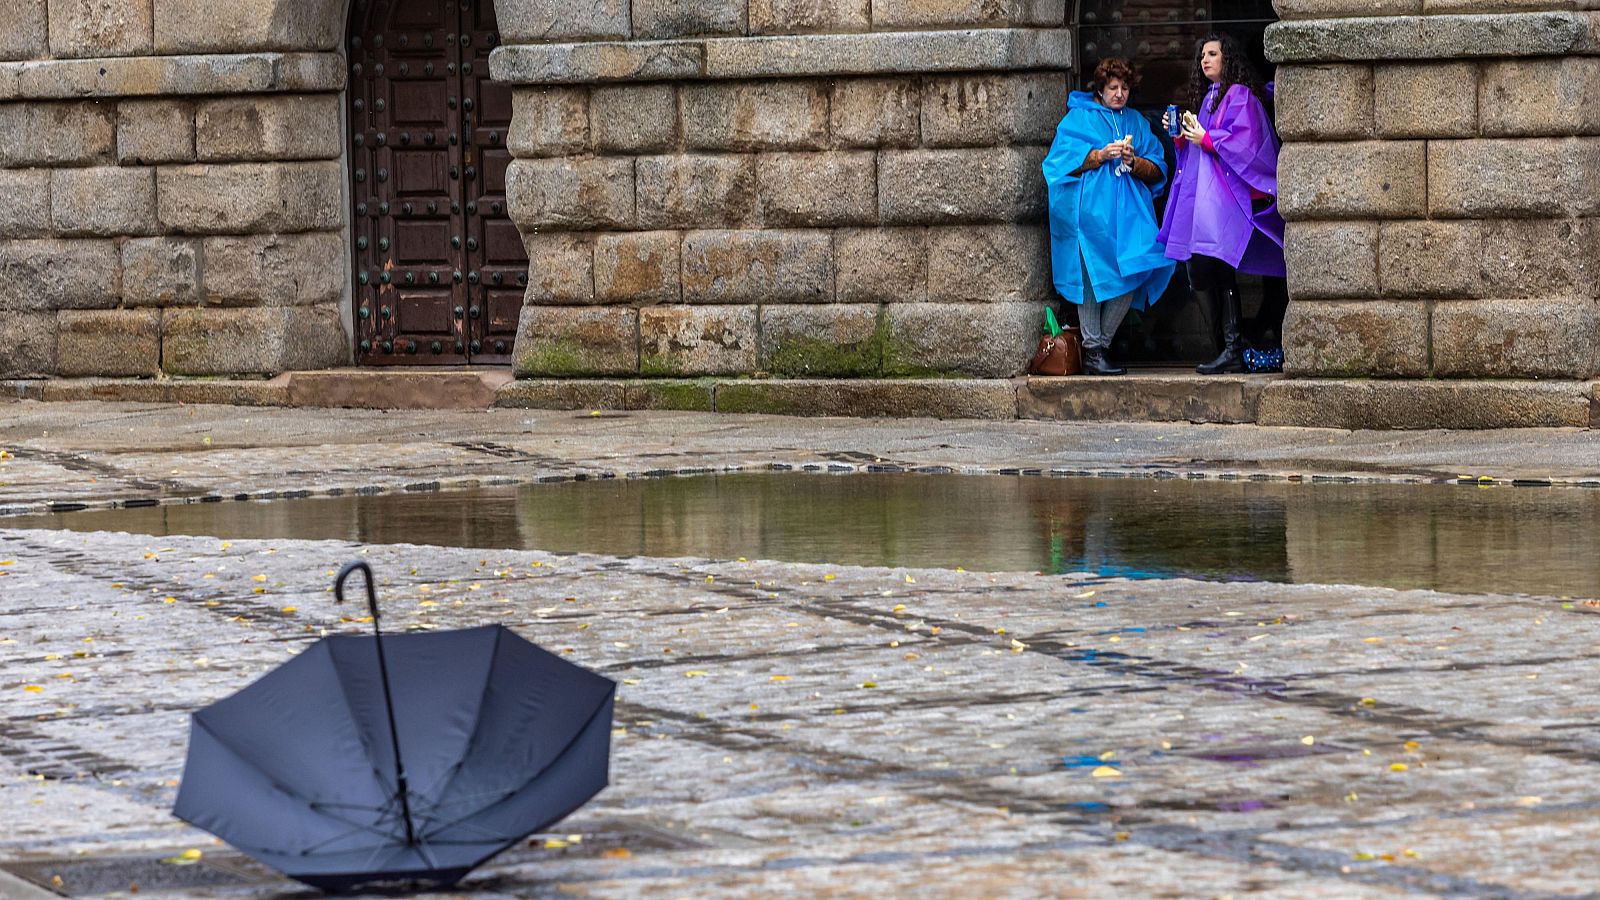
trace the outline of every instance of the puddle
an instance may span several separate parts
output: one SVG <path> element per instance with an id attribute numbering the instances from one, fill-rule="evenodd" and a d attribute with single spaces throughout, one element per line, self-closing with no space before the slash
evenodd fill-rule
<path id="1" fill-rule="evenodd" d="M 1305 484 L 1241 481 L 880 474 L 753 473 L 532 485 L 509 488 L 83 511 L 5 518 L 4 526 L 273 539 L 296 538 L 672 557 L 757 558 L 816 563 L 1061 572 L 1087 571 L 1105 575 L 1336 583 L 1594 598 L 1600 581 L 1600 555 L 1592 550 L 1600 524 L 1600 493 L 1567 488 L 1376 484 Z"/>

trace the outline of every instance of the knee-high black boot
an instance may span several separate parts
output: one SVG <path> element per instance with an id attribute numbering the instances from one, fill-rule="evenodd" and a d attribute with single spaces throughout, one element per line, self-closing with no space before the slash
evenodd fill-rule
<path id="1" fill-rule="evenodd" d="M 1230 288 L 1224 288 L 1218 292 L 1217 317 L 1220 321 L 1223 347 L 1221 352 L 1213 361 L 1196 366 L 1197 373 L 1208 375 L 1244 371 L 1243 352 L 1243 341 L 1240 329 L 1240 306 L 1236 291 Z"/>

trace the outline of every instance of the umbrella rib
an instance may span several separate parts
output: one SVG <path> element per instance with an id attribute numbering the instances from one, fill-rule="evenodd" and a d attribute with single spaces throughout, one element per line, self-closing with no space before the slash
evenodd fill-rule
<path id="1" fill-rule="evenodd" d="M 492 840 L 505 840 L 508 836 L 496 831 L 493 831 L 473 823 L 469 820 L 464 820 L 453 823 L 448 823 L 441 828 L 462 829 L 472 830 Z M 436 844 L 447 844 L 458 843 L 463 844 L 480 843 L 472 841 L 443 841 L 433 837 L 428 837 L 429 842 Z"/>
<path id="2" fill-rule="evenodd" d="M 328 818 L 351 827 L 349 831 L 333 837 L 313 846 L 313 850 L 330 843 L 347 838 L 352 834 L 362 831 L 391 840 L 395 838 L 394 833 L 382 831 L 378 826 L 363 824 L 323 810 L 326 805 L 312 801 L 308 805 L 313 809 L 324 814 Z M 365 810 L 380 814 L 380 822 L 394 816 L 394 801 L 390 800 L 383 807 L 367 807 L 351 804 L 341 804 L 352 809 Z"/>
<path id="3" fill-rule="evenodd" d="M 501 650 L 502 640 L 506 630 L 502 627 L 495 631 L 494 645 L 491 650 L 489 663 L 475 713 L 473 729 L 460 758 L 445 775 L 441 775 L 437 790 L 430 789 L 425 796 L 441 796 L 446 793 L 462 769 L 464 762 L 478 739 L 480 733 L 484 706 L 493 680 L 494 666 L 497 657 Z"/>
<path id="4" fill-rule="evenodd" d="M 381 788 L 388 794 L 391 802 L 396 798 L 398 790 L 397 785 L 392 785 L 377 765 L 373 746 L 368 740 L 368 735 L 358 726 L 355 731 L 364 749 L 373 774 Z M 352 723 L 359 723 L 360 719 L 355 713 L 348 690 L 348 686 L 344 678 L 338 678 L 339 692 L 344 702 L 347 712 Z"/>
<path id="5" fill-rule="evenodd" d="M 550 762 L 527 778 L 513 789 L 507 792 L 499 799 L 458 818 L 453 822 L 447 822 L 428 834 L 436 834 L 448 828 L 463 824 L 469 819 L 505 802 L 538 779 L 553 764 L 563 758 L 567 750 L 578 741 L 590 726 L 607 706 L 607 701 L 614 695 L 608 694 L 598 705 L 560 752 L 551 757 Z"/>
<path id="6" fill-rule="evenodd" d="M 256 771 L 267 777 L 272 786 L 286 795 L 302 803 L 309 809 L 331 822 L 346 826 L 347 830 L 300 852 L 307 855 L 316 849 L 363 832 L 388 840 L 393 840 L 393 834 L 384 832 L 375 826 L 353 821 L 326 808 L 331 805 L 314 799 L 288 787 L 252 763 Z M 244 761 L 249 762 L 249 758 L 197 716 L 194 722 L 220 745 Z M 368 811 L 387 816 L 392 814 L 396 800 L 391 796 L 383 806 L 369 806 L 357 804 L 336 804 L 347 809 Z M 258 847 L 258 852 L 275 853 L 282 851 Z"/>
<path id="7" fill-rule="evenodd" d="M 320 808 L 323 804 L 307 800 L 307 806 L 330 820 L 349 826 L 349 830 L 320 842 L 300 851 L 299 855 L 305 856 L 314 854 L 321 848 L 361 832 L 365 832 L 390 842 L 394 841 L 395 835 L 381 831 L 375 827 L 352 821 L 336 815 L 329 814 Z M 363 807 L 350 804 L 344 804 L 357 809 L 365 809 L 385 815 L 392 815 L 393 800 L 383 807 Z M 259 847 L 254 847 L 258 852 L 272 854 L 282 853 L 281 850 Z M 245 845 L 231 839 L 229 843 L 241 849 L 250 849 Z M 375 849 L 382 849 L 382 845 L 377 845 Z"/>
<path id="8" fill-rule="evenodd" d="M 307 854 L 315 852 L 319 848 L 346 838 L 355 833 L 365 831 L 392 843 L 398 838 L 394 833 L 382 831 L 377 827 L 350 821 L 338 816 L 331 815 L 327 817 L 351 826 L 351 830 L 314 845 L 303 853 Z M 380 814 L 380 821 L 395 819 L 397 801 L 391 797 L 382 807 L 368 807 L 351 804 L 338 804 L 355 809 L 369 810 Z M 380 852 L 385 845 L 374 846 L 374 852 Z M 319 804 L 312 802 L 312 809 L 326 804 Z"/>
<path id="9" fill-rule="evenodd" d="M 252 762 L 249 756 L 241 752 L 232 744 L 221 736 L 204 721 L 195 716 L 194 723 L 206 731 L 216 742 L 243 761 L 248 762 L 271 783 L 274 788 L 305 805 L 325 818 L 358 830 L 367 827 L 319 808 L 323 803 L 288 787 Z M 348 804 L 351 808 L 368 810 L 381 813 L 394 802 L 392 796 L 383 807 L 365 807 L 353 804 Z"/>

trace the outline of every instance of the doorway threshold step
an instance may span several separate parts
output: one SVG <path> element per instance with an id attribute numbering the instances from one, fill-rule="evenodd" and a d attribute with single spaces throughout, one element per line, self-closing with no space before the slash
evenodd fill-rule
<path id="1" fill-rule="evenodd" d="M 497 391 L 513 380 L 510 369 L 416 367 L 412 368 L 353 368 L 287 372 L 289 406 L 383 409 L 486 409 L 492 405 Z"/>
<path id="2" fill-rule="evenodd" d="M 1071 421 L 1192 422 L 1225 424 L 1256 423 L 1261 397 L 1267 386 L 1283 378 L 1277 374 L 1199 375 L 1190 370 L 1159 369 L 1112 376 L 1028 377 L 1018 389 L 1018 418 Z"/>

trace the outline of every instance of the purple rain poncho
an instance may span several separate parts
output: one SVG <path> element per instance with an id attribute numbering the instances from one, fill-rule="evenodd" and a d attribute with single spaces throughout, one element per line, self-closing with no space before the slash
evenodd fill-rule
<path id="1" fill-rule="evenodd" d="M 1234 84 L 1216 104 L 1217 84 L 1213 84 L 1196 115 L 1215 152 L 1185 141 L 1178 149 L 1177 170 L 1158 239 L 1166 243 L 1166 256 L 1183 261 L 1197 254 L 1218 258 L 1244 273 L 1284 277 L 1283 245 L 1284 223 L 1276 208 L 1278 141 L 1270 126 L 1265 109 L 1246 85 Z M 1271 199 L 1271 205 L 1258 212 L 1252 210 L 1252 190 Z"/>
<path id="2" fill-rule="evenodd" d="M 1164 187 L 1166 168 L 1163 149 L 1143 115 L 1132 109 L 1113 110 L 1101 104 L 1089 92 L 1073 91 L 1069 97 L 1069 112 L 1059 125 L 1054 142 L 1042 166 L 1048 193 L 1053 284 L 1064 299 L 1080 305 L 1084 300 L 1083 273 L 1088 271 L 1093 297 L 1105 301 L 1132 292 L 1132 309 L 1143 309 L 1160 298 L 1175 269 L 1157 240 L 1153 200 Z M 1131 135 L 1135 152 L 1155 165 L 1164 179 L 1149 185 L 1131 174 L 1115 175 L 1117 161 L 1109 160 L 1097 168 L 1074 175 L 1091 150 Z"/>

